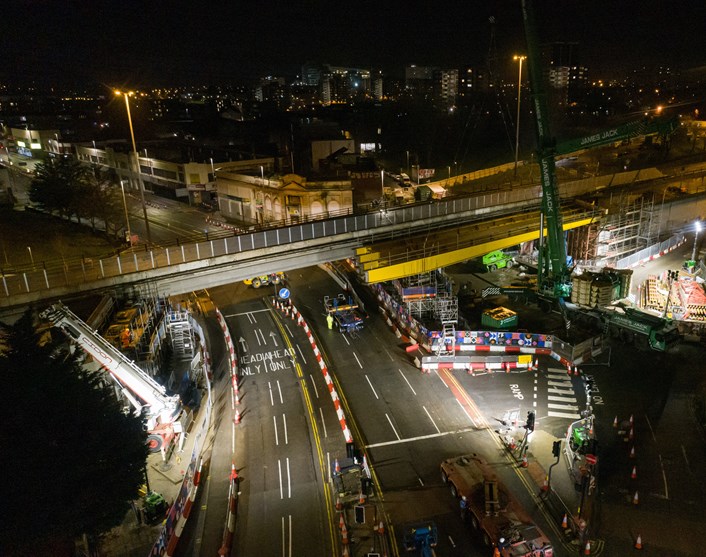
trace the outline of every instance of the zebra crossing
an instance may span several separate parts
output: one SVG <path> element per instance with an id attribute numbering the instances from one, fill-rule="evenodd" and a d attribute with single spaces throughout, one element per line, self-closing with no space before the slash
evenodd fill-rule
<path id="1" fill-rule="evenodd" d="M 579 408 L 571 378 L 563 368 L 547 369 L 547 417 L 553 417 L 566 418 L 576 420 L 580 419 Z M 535 391 L 536 393 L 538 379 L 535 377 Z"/>

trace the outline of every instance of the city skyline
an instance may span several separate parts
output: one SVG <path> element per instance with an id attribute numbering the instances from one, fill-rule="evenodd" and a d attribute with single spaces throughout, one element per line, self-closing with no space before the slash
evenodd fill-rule
<path id="1" fill-rule="evenodd" d="M 511 53 L 526 50 L 519 0 L 496 2 L 398 2 L 376 3 L 365 1 L 353 5 L 337 5 L 311 0 L 302 5 L 274 0 L 266 6 L 211 2 L 141 3 L 131 0 L 118 4 L 103 0 L 70 6 L 55 0 L 11 0 L 4 5 L 5 20 L 10 23 L 4 34 L 5 52 L 0 58 L 0 80 L 6 83 L 66 83 L 98 82 L 136 86 L 182 83 L 230 83 L 250 80 L 267 74 L 288 75 L 299 73 L 302 64 L 311 61 L 382 70 L 387 75 L 401 78 L 405 65 L 414 64 L 451 68 L 485 64 L 491 44 L 491 16 L 495 21 L 495 55 L 500 73 L 512 67 Z M 683 69 L 706 64 L 706 5 L 692 0 L 681 1 L 679 9 L 657 0 L 613 2 L 602 0 L 589 3 L 553 3 L 543 0 L 535 2 L 540 42 L 570 41 L 578 43 L 578 63 L 601 73 L 627 67 L 668 65 Z"/>

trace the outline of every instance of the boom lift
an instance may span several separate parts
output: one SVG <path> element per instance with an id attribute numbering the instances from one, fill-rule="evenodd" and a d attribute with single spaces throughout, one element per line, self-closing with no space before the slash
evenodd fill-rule
<path id="1" fill-rule="evenodd" d="M 147 442 L 151 452 L 158 452 L 167 446 L 181 430 L 181 424 L 177 420 L 181 410 L 181 404 L 178 396 L 167 396 L 165 388 L 142 370 L 131 360 L 92 329 L 88 325 L 61 303 L 56 303 L 40 314 L 42 318 L 47 320 L 60 329 L 72 340 L 109 372 L 125 396 L 135 408 L 135 414 L 145 416 L 148 433 Z"/>

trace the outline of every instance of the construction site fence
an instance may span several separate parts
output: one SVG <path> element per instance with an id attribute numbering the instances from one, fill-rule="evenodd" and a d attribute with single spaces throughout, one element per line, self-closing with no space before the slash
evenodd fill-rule
<path id="1" fill-rule="evenodd" d="M 620 259 L 615 262 L 614 267 L 618 269 L 628 269 L 657 258 L 671 251 L 685 242 L 686 238 L 684 234 L 679 233 L 674 235 L 668 239 L 647 247 L 624 258 Z"/>

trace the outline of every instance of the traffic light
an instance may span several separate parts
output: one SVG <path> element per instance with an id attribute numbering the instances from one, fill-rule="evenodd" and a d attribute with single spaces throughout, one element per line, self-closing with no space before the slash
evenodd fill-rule
<path id="1" fill-rule="evenodd" d="M 527 414 L 526 428 L 528 432 L 532 432 L 534 431 L 535 423 L 535 412 L 530 410 Z"/>
<path id="2" fill-rule="evenodd" d="M 553 442 L 553 446 L 552 451 L 553 456 L 557 458 L 560 456 L 561 446 L 561 440 L 558 440 Z"/>

